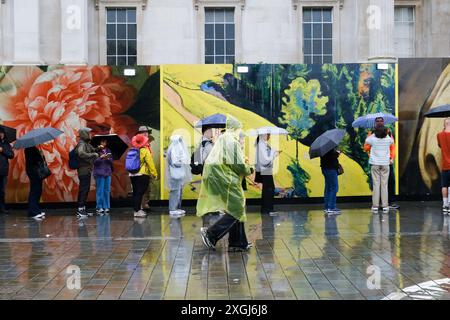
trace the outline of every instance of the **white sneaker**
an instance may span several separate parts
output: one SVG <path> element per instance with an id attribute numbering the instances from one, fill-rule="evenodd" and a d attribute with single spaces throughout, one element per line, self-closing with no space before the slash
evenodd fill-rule
<path id="1" fill-rule="evenodd" d="M 389 213 L 389 207 L 383 207 L 382 211 L 383 209 L 383 213 Z"/>
<path id="2" fill-rule="evenodd" d="M 107 214 L 111 213 L 110 212 L 110 209 L 104 209 L 104 213 Z"/>
<path id="3" fill-rule="evenodd" d="M 377 207 L 372 207 L 371 210 L 373 213 L 378 213 L 379 208 Z"/>
<path id="4" fill-rule="evenodd" d="M 142 224 L 144 223 L 146 219 L 142 217 L 136 217 L 134 218 L 134 222 L 135 222 L 141 225 Z"/>
<path id="5" fill-rule="evenodd" d="M 146 217 L 147 214 L 142 210 L 137 211 L 139 212 L 134 212 L 134 217 Z"/>
<path id="6" fill-rule="evenodd" d="M 178 210 L 174 210 L 176 211 L 170 211 L 169 214 L 171 217 L 176 218 L 182 217 L 185 216 L 185 213 L 182 212 Z"/>
<path id="7" fill-rule="evenodd" d="M 97 209 L 96 212 L 96 214 L 101 215 L 103 215 L 104 211 L 103 209 Z"/>
<path id="8" fill-rule="evenodd" d="M 185 214 L 187 212 L 185 210 L 179 209 L 177 211 L 182 214 Z"/>

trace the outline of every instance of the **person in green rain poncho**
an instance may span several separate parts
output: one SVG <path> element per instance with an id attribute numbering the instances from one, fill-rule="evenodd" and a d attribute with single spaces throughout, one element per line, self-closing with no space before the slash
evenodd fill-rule
<path id="1" fill-rule="evenodd" d="M 225 213 L 212 225 L 208 228 L 202 226 L 201 231 L 202 240 L 207 247 L 214 249 L 216 244 L 225 234 L 229 233 L 229 251 L 247 251 L 251 246 L 247 240 L 244 227 L 244 222 L 246 221 L 245 202 L 245 196 L 242 186 L 242 182 L 245 177 L 253 173 L 253 168 L 246 163 L 242 146 L 239 140 L 239 135 L 243 125 L 235 118 L 228 115 L 226 125 L 226 131 L 218 138 L 205 163 L 202 179 L 199 197 L 197 204 L 197 216 L 203 216 L 209 213 L 220 212 Z"/>

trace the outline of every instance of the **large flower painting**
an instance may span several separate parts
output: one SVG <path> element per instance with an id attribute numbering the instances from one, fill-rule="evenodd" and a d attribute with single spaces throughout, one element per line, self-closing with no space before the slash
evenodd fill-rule
<path id="1" fill-rule="evenodd" d="M 139 125 L 153 126 L 147 117 L 135 117 L 140 113 L 149 113 L 152 101 L 143 102 L 146 98 L 153 99 L 148 91 L 159 91 L 159 83 L 151 78 L 160 75 L 153 68 L 139 67 L 134 78 L 123 77 L 122 69 L 105 66 L 62 66 L 58 67 L 14 66 L 3 70 L 0 74 L 0 118 L 3 124 L 17 129 L 17 138 L 36 128 L 53 127 L 65 132 L 59 138 L 41 146 L 52 174 L 44 183 L 43 201 L 51 202 L 76 201 L 78 189 L 78 179 L 76 171 L 68 167 L 68 155 L 77 143 L 79 129 L 85 127 L 92 128 L 94 133 L 112 133 L 117 134 L 128 143 L 136 132 Z M 29 184 L 25 171 L 25 159 L 23 150 L 17 150 L 15 154 L 15 159 L 11 160 L 7 192 L 7 202 L 23 202 L 27 200 Z M 128 174 L 124 168 L 124 157 L 115 162 L 111 188 L 112 198 L 122 198 L 127 197 L 129 190 Z M 153 83 L 158 83 L 156 88 L 148 88 Z M 159 121 L 159 115 L 154 114 L 155 121 Z M 94 196 L 91 191 L 90 199 Z M 142 94 L 139 90 L 146 90 Z"/>

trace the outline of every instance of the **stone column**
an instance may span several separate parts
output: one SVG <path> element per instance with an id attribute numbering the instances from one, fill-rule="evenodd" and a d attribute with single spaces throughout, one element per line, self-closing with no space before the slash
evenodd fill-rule
<path id="1" fill-rule="evenodd" d="M 61 64 L 88 64 L 88 0 L 61 0 Z"/>
<path id="2" fill-rule="evenodd" d="M 40 56 L 40 25 L 39 21 L 40 7 L 40 1 L 32 0 L 14 0 L 13 3 L 14 26 L 13 30 L 14 38 L 14 45 L 13 64 L 44 64 Z"/>
<path id="3" fill-rule="evenodd" d="M 394 0 L 370 0 L 370 4 L 367 10 L 367 26 L 369 30 L 369 56 L 368 60 L 371 62 L 397 62 L 393 52 L 394 44 Z"/>

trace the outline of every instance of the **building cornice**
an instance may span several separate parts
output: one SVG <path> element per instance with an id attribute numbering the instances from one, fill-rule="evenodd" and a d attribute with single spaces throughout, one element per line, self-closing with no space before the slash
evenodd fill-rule
<path id="1" fill-rule="evenodd" d="M 195 9 L 198 10 L 200 6 L 200 5 L 207 6 L 218 6 L 222 7 L 233 6 L 240 6 L 241 10 L 245 9 L 246 0 L 227 0 L 229 1 L 223 0 L 193 0 L 193 4 Z"/>
<path id="2" fill-rule="evenodd" d="M 345 0 L 291 0 L 292 2 L 292 4 L 293 10 L 297 10 L 300 5 L 306 6 L 311 5 L 318 6 L 322 4 L 323 2 L 323 5 L 327 5 L 339 3 L 339 8 L 342 9 L 344 5 Z"/>
<path id="3" fill-rule="evenodd" d="M 141 5 L 142 9 L 145 10 L 148 5 L 148 0 L 134 0 L 130 1 L 124 0 L 94 0 L 95 5 L 95 9 L 98 10 L 100 6 L 100 4 L 107 5 L 113 5 L 117 6 L 124 5 Z"/>

